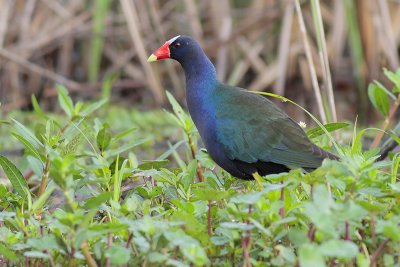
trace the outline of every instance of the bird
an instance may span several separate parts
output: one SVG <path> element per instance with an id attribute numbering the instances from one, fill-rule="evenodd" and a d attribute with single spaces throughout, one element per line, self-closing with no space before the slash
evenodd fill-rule
<path id="1" fill-rule="evenodd" d="M 311 171 L 319 167 L 325 158 L 337 160 L 337 156 L 328 152 L 314 144 L 307 136 L 303 129 L 281 109 L 271 101 L 265 97 L 245 89 L 224 84 L 218 80 L 215 67 L 199 44 L 194 38 L 184 35 L 178 35 L 167 41 L 149 56 L 148 63 L 169 58 L 179 62 L 184 71 L 186 83 L 186 100 L 189 113 L 199 133 L 207 152 L 216 164 L 236 178 L 247 180 L 256 180 L 260 183 L 260 176 L 287 172 L 295 168 L 300 168 L 307 172 Z"/>

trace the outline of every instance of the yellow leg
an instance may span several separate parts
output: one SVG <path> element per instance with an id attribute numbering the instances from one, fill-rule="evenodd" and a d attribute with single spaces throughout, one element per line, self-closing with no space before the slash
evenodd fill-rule
<path id="1" fill-rule="evenodd" d="M 263 190 L 264 188 L 262 184 L 262 180 L 263 180 L 261 176 L 257 173 L 259 172 L 254 172 L 252 175 L 256 181 L 258 185 L 259 189 L 259 190 Z"/>

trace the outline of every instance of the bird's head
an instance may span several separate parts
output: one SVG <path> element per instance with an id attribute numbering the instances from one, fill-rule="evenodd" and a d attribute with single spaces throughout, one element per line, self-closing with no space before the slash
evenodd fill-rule
<path id="1" fill-rule="evenodd" d="M 200 48 L 198 44 L 195 40 L 188 36 L 183 35 L 179 35 L 174 37 L 169 40 L 163 45 L 152 53 L 148 59 L 148 62 L 152 62 L 167 58 L 171 58 L 176 60 L 180 62 L 186 58 L 190 58 L 193 53 L 194 53 L 196 49 Z"/>

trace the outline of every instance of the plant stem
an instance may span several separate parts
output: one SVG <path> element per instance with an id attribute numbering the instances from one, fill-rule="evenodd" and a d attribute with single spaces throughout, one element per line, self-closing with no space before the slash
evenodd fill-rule
<path id="1" fill-rule="evenodd" d="M 129 248 L 131 242 L 133 238 L 133 233 L 129 233 L 128 239 L 125 246 L 127 248 Z"/>
<path id="2" fill-rule="evenodd" d="M 43 172 L 43 173 L 39 190 L 38 197 L 39 197 L 44 193 L 47 186 L 49 174 L 50 166 L 50 160 L 48 155 L 46 155 L 46 161 L 45 166 Z"/>
<path id="3" fill-rule="evenodd" d="M 384 133 L 392 120 L 395 114 L 399 107 L 400 103 L 400 93 L 390 110 L 388 115 L 385 120 L 381 128 L 382 131 L 379 131 L 370 147 L 372 149 L 378 146 L 380 143 Z"/>
<path id="4" fill-rule="evenodd" d="M 283 218 L 285 217 L 284 197 L 284 189 L 285 189 L 284 185 L 281 189 L 280 196 L 280 201 L 282 202 L 282 206 L 279 211 L 279 213 L 282 219 Z M 282 179 L 281 184 L 283 184 L 284 183 Z"/>
<path id="5" fill-rule="evenodd" d="M 350 240 L 349 228 L 349 224 L 347 220 L 345 223 L 345 239 L 346 241 Z"/>
<path id="6" fill-rule="evenodd" d="M 211 236 L 212 236 L 212 216 L 211 212 L 212 204 L 210 200 L 208 202 L 208 214 L 207 218 L 208 224 L 208 235 Z"/>
<path id="7" fill-rule="evenodd" d="M 247 267 L 251 267 L 251 261 L 249 251 L 251 239 L 251 234 L 250 230 L 247 230 L 245 234 L 245 236 L 242 240 L 243 253 L 244 259 L 244 266 Z M 252 211 L 252 205 L 250 204 L 248 210 L 249 217 Z M 248 221 L 247 219 L 247 225 L 251 224 L 250 223 L 249 219 Z"/>
<path id="8" fill-rule="evenodd" d="M 380 155 L 377 161 L 381 161 L 385 159 L 388 155 L 390 151 L 394 150 L 399 144 L 394 140 L 390 140 L 390 142 L 386 145 L 384 145 L 381 149 L 379 153 Z"/>
<path id="9" fill-rule="evenodd" d="M 193 160 L 194 159 L 196 159 L 196 149 L 193 140 L 192 135 L 189 133 L 190 132 L 185 130 L 185 132 L 188 138 L 188 142 L 191 152 Z M 199 161 L 198 160 L 196 170 L 199 181 L 200 182 L 204 182 L 205 180 L 202 169 L 202 167 Z"/>
<path id="10" fill-rule="evenodd" d="M 88 247 L 86 240 L 82 242 L 81 248 L 82 250 L 86 260 L 89 267 L 96 267 L 98 266 L 96 262 L 91 255 L 89 250 Z"/>
<path id="11" fill-rule="evenodd" d="M 310 224 L 308 233 L 307 235 L 310 241 L 314 241 L 315 237 L 316 228 L 315 228 L 314 224 Z"/>
<path id="12" fill-rule="evenodd" d="M 70 257 L 69 262 L 69 267 L 74 267 L 75 265 L 74 256 L 75 252 L 75 248 L 72 244 L 71 246 L 71 252 L 69 256 Z"/>
<path id="13" fill-rule="evenodd" d="M 375 252 L 371 255 L 370 266 L 375 266 L 376 262 L 383 252 L 385 247 L 390 240 L 391 239 L 387 238 L 381 243 Z"/>
<path id="14" fill-rule="evenodd" d="M 107 244 L 107 248 L 110 248 L 112 244 L 112 236 L 110 232 L 108 235 Z M 110 257 L 107 257 L 105 266 L 108 267 L 110 267 L 111 266 L 111 262 Z"/>
<path id="15" fill-rule="evenodd" d="M 126 248 L 128 249 L 130 245 L 133 238 L 133 234 L 134 233 L 130 232 L 129 233 L 128 239 L 125 245 L 125 249 Z M 127 263 L 126 262 L 125 267 L 128 267 L 129 265 L 129 263 Z"/>

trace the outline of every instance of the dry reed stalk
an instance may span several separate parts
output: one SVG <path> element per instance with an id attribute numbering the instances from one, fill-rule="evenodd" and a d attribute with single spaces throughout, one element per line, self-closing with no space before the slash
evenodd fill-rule
<path id="1" fill-rule="evenodd" d="M 42 2 L 46 5 L 52 10 L 59 16 L 63 18 L 70 18 L 73 14 L 66 8 L 58 2 L 57 1 L 49 0 L 41 0 L 41 2 Z"/>
<path id="2" fill-rule="evenodd" d="M 166 36 L 166 31 L 164 26 L 162 22 L 161 13 L 160 15 L 158 4 L 157 6 L 157 1 L 153 0 L 151 0 L 149 4 L 150 6 L 150 11 L 151 19 L 153 20 L 155 27 L 159 34 L 157 35 L 161 36 L 162 40 L 158 40 L 160 41 L 160 43 L 164 42 L 170 38 Z M 165 63 L 167 67 L 166 69 L 169 77 L 172 83 L 172 87 L 174 88 L 174 92 L 177 93 L 178 96 L 183 97 L 184 91 L 184 89 L 178 75 L 176 70 L 174 67 L 174 62 L 170 61 L 164 61 L 167 63 Z"/>
<path id="3" fill-rule="evenodd" d="M 303 41 L 305 52 L 307 59 L 311 77 L 314 92 L 317 104 L 318 109 L 321 119 L 322 123 L 327 123 L 327 120 L 325 112 L 322 101 L 322 98 L 317 78 L 314 64 L 312 58 L 310 46 L 308 40 L 307 34 L 301 9 L 300 5 L 299 0 L 294 0 L 297 13 L 298 21 Z"/>
<path id="4" fill-rule="evenodd" d="M 20 29 L 19 36 L 19 40 L 20 42 L 24 42 L 29 41 L 31 33 L 30 34 L 31 24 L 32 19 L 34 8 L 35 10 L 37 0 L 27 0 L 21 19 Z"/>
<path id="5" fill-rule="evenodd" d="M 287 71 L 289 51 L 290 47 L 290 42 L 292 27 L 294 4 L 292 0 L 286 0 L 282 28 L 280 36 L 278 54 L 278 76 L 277 80 L 275 84 L 275 93 L 279 95 L 284 95 L 285 91 L 286 71 Z"/>
<path id="6" fill-rule="evenodd" d="M 230 85 L 231 85 L 235 86 L 239 84 L 243 77 L 246 73 L 250 66 L 250 65 L 247 60 L 241 59 L 240 61 L 236 62 L 234 67 L 230 75 L 227 79 L 227 83 Z"/>
<path id="7" fill-rule="evenodd" d="M 396 70 L 399 66 L 399 56 L 398 52 L 393 34 L 393 30 L 392 29 L 390 19 L 391 21 L 390 14 L 388 4 L 386 0 L 378 0 L 380 15 L 381 13 L 380 19 L 381 17 L 383 27 L 381 27 L 384 33 L 386 46 L 383 50 L 387 57 L 390 65 L 391 69 Z"/>
<path id="8" fill-rule="evenodd" d="M 121 5 L 126 19 L 129 31 L 133 44 L 137 50 L 139 59 L 145 72 L 147 81 L 152 91 L 155 98 L 155 102 L 161 104 L 165 101 L 164 93 L 158 78 L 154 73 L 147 61 L 147 52 L 144 45 L 144 41 L 140 33 L 137 13 L 134 3 L 128 0 L 120 0 Z"/>
<path id="9" fill-rule="evenodd" d="M 378 78 L 379 74 L 379 55 L 378 51 L 379 46 L 379 42 L 375 41 L 380 39 L 379 37 L 380 31 L 378 30 L 377 19 L 377 13 L 375 7 L 375 0 L 363 0 L 358 2 L 358 13 L 361 37 L 363 41 L 363 47 L 364 55 L 366 62 L 368 70 L 368 79 L 374 79 Z"/>
<path id="10" fill-rule="evenodd" d="M 71 34 L 77 31 L 77 29 L 86 23 L 91 16 L 90 12 L 82 12 L 82 13 L 70 19 L 67 23 L 63 23 L 62 25 L 56 25 L 55 29 L 51 31 L 42 32 L 32 40 L 28 43 L 18 47 L 18 49 L 25 49 L 29 51 L 34 51 L 43 49 L 46 46 L 54 42 L 59 39 L 62 39 Z"/>
<path id="11" fill-rule="evenodd" d="M 400 2 L 397 3 L 399 4 L 394 4 L 390 9 L 391 13 L 391 17 L 392 19 L 391 24 L 395 41 L 398 46 L 400 39 Z"/>
<path id="12" fill-rule="evenodd" d="M 186 12 L 187 18 L 189 22 L 193 36 L 202 46 L 203 44 L 203 31 L 202 26 L 200 21 L 200 17 L 194 0 L 185 0 Z"/>
<path id="13" fill-rule="evenodd" d="M 245 20 L 236 26 L 235 27 L 229 37 L 223 42 L 216 40 L 209 42 L 204 45 L 205 50 L 212 52 L 217 50 L 221 46 L 228 44 L 226 43 L 231 43 L 241 36 L 245 35 L 250 34 L 255 31 L 259 31 L 260 27 L 261 28 L 266 31 L 265 26 L 267 22 L 275 20 L 280 16 L 280 12 L 276 9 L 266 9 L 264 8 L 253 14 Z"/>
<path id="14" fill-rule="evenodd" d="M 256 58 L 260 52 L 261 52 L 264 47 L 264 46 L 261 41 L 259 43 L 253 46 L 252 46 L 250 50 L 247 49 L 241 54 L 245 57 L 241 59 L 235 64 L 233 71 L 231 71 L 231 74 L 227 80 L 228 80 L 228 84 L 235 85 L 239 84 L 242 79 L 251 66 L 253 61 L 252 58 Z M 236 42 L 237 46 L 243 50 L 243 48 L 249 43 L 243 38 L 238 38 Z M 253 67 L 257 68 L 257 65 L 253 65 Z M 262 67 L 258 69 L 261 71 Z"/>
<path id="15" fill-rule="evenodd" d="M 104 54 L 107 58 L 107 59 L 111 61 L 112 65 L 108 68 L 107 72 L 109 73 L 113 73 L 121 69 L 123 69 L 127 66 L 133 65 L 131 62 L 132 60 L 137 54 L 136 50 L 132 49 L 122 52 L 118 51 L 115 47 L 110 44 L 106 43 L 104 47 Z M 129 76 L 134 79 L 140 79 L 141 71 L 136 68 L 138 67 L 135 67 L 135 71 L 131 72 L 124 70 L 128 76 Z"/>
<path id="16" fill-rule="evenodd" d="M 29 71 L 34 72 L 46 78 L 56 82 L 64 85 L 69 88 L 79 88 L 79 84 L 62 76 L 47 69 L 41 67 L 26 60 L 18 55 L 11 52 L 5 49 L 1 48 L 0 49 L 0 57 L 7 60 L 8 61 L 24 68 Z"/>
<path id="17" fill-rule="evenodd" d="M 7 31 L 8 23 L 10 12 L 14 4 L 14 1 L 12 0 L 6 0 L 1 2 L 0 3 L 0 47 L 2 47 L 4 46 L 4 42 L 6 35 Z"/>
<path id="18" fill-rule="evenodd" d="M 265 70 L 266 70 L 267 66 L 264 62 L 259 56 L 259 53 L 264 49 L 264 45 L 263 42 L 258 42 L 252 45 L 249 41 L 242 37 L 239 37 L 237 41 L 238 46 L 247 59 L 250 64 L 259 75 L 263 75 Z"/>
<path id="19" fill-rule="evenodd" d="M 328 52 L 330 55 L 330 62 L 331 62 L 335 72 L 337 72 L 341 65 L 343 59 L 342 55 L 346 44 L 346 39 L 345 37 L 346 33 L 345 16 L 345 10 L 344 5 L 342 1 L 334 1 L 333 6 L 333 11 L 334 15 L 333 15 L 336 19 L 332 26 L 331 35 L 328 42 Z"/>
<path id="20" fill-rule="evenodd" d="M 57 69 L 60 75 L 67 77 L 71 76 L 72 68 L 73 68 L 72 63 L 72 56 L 74 52 L 74 39 L 72 35 L 68 35 L 62 43 L 60 48 L 60 52 L 58 55 L 58 64 Z M 74 0 L 70 1 L 68 6 L 64 7 L 57 2 L 45 0 L 45 3 L 61 17 L 64 19 L 68 20 L 73 17 L 73 13 L 78 13 L 82 11 L 82 6 L 83 5 L 79 4 L 80 0 Z M 46 3 L 50 1 L 52 3 Z"/>
<path id="21" fill-rule="evenodd" d="M 270 64 L 264 69 L 264 75 L 258 75 L 258 76 L 249 86 L 250 90 L 260 91 L 270 85 L 275 81 L 276 81 L 278 74 L 278 67 L 277 62 L 274 62 Z"/>
<path id="22" fill-rule="evenodd" d="M 319 0 L 312 0 L 312 5 L 314 5 L 313 10 L 315 15 L 314 18 L 317 30 L 317 35 L 321 65 L 323 70 L 324 83 L 327 91 L 328 101 L 330 112 L 331 118 L 333 122 L 337 122 L 337 116 L 336 112 L 334 95 L 333 90 L 332 81 L 329 63 L 327 48 L 326 41 L 321 13 L 321 9 L 320 7 Z"/>
<path id="23" fill-rule="evenodd" d="M 228 0 L 221 0 L 219 1 L 211 1 L 211 12 L 212 18 L 213 30 L 218 38 L 218 42 L 224 42 L 228 39 L 231 34 L 233 23 L 231 15 L 231 9 L 230 4 Z M 225 44 L 218 48 L 216 62 L 216 67 L 217 73 L 219 80 L 224 81 L 226 77 L 227 73 L 228 53 L 228 47 L 229 43 L 225 43 Z"/>

